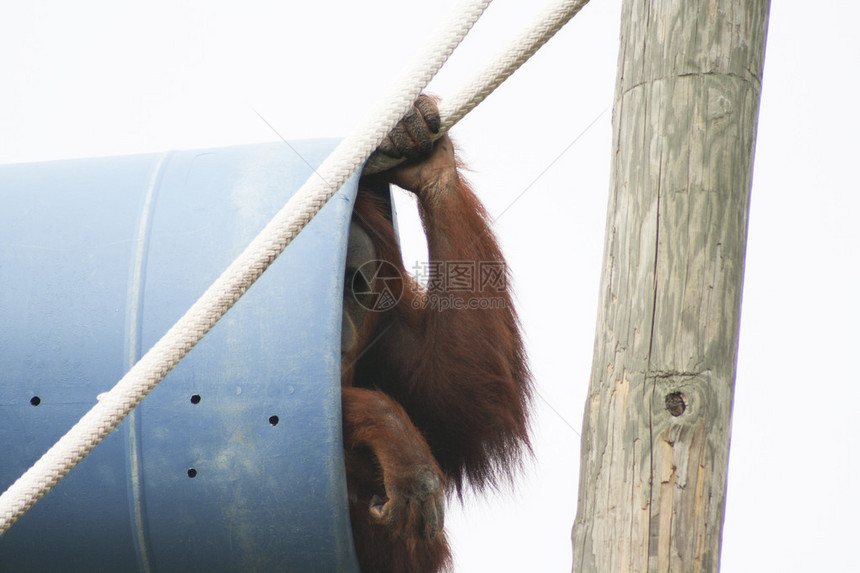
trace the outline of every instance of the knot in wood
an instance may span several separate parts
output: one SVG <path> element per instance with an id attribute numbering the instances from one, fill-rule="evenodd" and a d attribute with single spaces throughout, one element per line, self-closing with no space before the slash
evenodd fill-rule
<path id="1" fill-rule="evenodd" d="M 673 392 L 666 395 L 665 400 L 665 404 L 666 408 L 673 417 L 679 417 L 686 411 L 686 405 L 683 394 L 680 392 Z"/>

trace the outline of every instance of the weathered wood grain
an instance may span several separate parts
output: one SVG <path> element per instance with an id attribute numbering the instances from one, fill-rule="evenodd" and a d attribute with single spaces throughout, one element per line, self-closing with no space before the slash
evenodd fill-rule
<path id="1" fill-rule="evenodd" d="M 718 571 L 719 562 L 751 179 L 769 2 L 765 0 L 624 0 L 613 124 L 613 160 L 593 369 L 583 425 L 578 509 L 573 532 L 574 572 Z"/>

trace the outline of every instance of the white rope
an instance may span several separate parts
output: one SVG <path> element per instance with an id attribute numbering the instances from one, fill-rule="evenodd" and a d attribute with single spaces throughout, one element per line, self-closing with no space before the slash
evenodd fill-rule
<path id="1" fill-rule="evenodd" d="M 244 251 L 185 314 L 128 372 L 120 381 L 26 472 L 0 496 L 0 536 L 4 533 L 31 507 L 49 491 L 107 435 L 173 368 L 203 337 L 253 284 L 327 201 L 366 160 L 406 112 L 492 0 L 474 0 L 458 9 L 413 63 L 350 135 L 345 138 L 309 179 Z M 443 105 L 443 121 L 447 128 L 462 116 L 509 75 L 585 4 L 588 0 L 563 0 L 557 9 L 548 11 L 560 14 L 559 18 L 517 55 L 495 80 L 487 76 L 474 87 L 454 100 L 465 100 L 467 109 L 450 111 Z"/>
<path id="2" fill-rule="evenodd" d="M 487 64 L 465 84 L 466 87 L 452 97 L 443 98 L 438 107 L 442 121 L 439 138 L 480 103 L 535 53 L 587 4 L 589 0 L 562 0 L 547 5 L 522 32 L 488 60 Z M 375 152 L 364 166 L 364 173 L 377 173 L 398 165 L 406 159 L 395 159 Z"/>

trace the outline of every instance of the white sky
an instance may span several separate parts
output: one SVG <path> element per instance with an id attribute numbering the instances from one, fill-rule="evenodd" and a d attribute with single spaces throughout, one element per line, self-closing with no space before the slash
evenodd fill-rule
<path id="1" fill-rule="evenodd" d="M 858 156 L 860 124 L 854 100 L 860 86 L 859 4 L 847 1 L 776 0 L 772 5 L 756 156 L 723 551 L 723 572 L 848 571 L 855 567 L 860 506 L 857 405 L 860 400 L 859 376 L 847 360 L 857 347 L 860 188 L 852 171 Z M 0 163 L 209 147 L 279 139 L 255 114 L 259 112 L 287 139 L 346 134 L 453 1 L 388 0 L 293 2 L 47 1 L 6 3 L 0 21 Z M 514 490 L 452 508 L 448 522 L 459 572 L 569 571 L 570 529 L 575 515 L 581 418 L 591 367 L 610 157 L 610 108 L 614 88 L 620 2 L 594 0 L 539 54 L 452 132 L 472 170 L 471 178 L 492 215 L 510 263 L 539 393 L 535 416 L 536 457 Z M 522 1 L 497 0 L 429 90 L 443 97 L 451 93 L 537 10 Z M 599 115 L 597 122 L 553 165 L 553 161 Z"/>

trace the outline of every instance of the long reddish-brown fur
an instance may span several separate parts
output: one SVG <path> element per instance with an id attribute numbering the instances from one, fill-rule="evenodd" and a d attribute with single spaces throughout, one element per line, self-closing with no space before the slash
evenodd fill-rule
<path id="1" fill-rule="evenodd" d="M 503 258 L 482 205 L 456 169 L 417 193 L 430 253 L 429 289 L 421 288 L 405 269 L 385 197 L 369 189 L 359 189 L 354 218 L 372 239 L 379 259 L 393 264 L 403 278 L 401 300 L 387 312 L 370 312 L 359 330 L 358 342 L 344 359 L 343 384 L 344 437 L 354 539 L 362 569 L 367 573 L 439 571 L 450 567 L 450 551 L 441 525 L 443 496 L 447 492 L 461 493 L 466 485 L 481 489 L 509 476 L 528 447 L 527 412 L 530 396 L 530 381 L 516 315 L 511 300 Z M 473 284 L 444 285 L 452 271 L 444 263 L 451 261 L 465 269 L 474 268 Z M 481 279 L 480 270 L 502 271 L 503 275 Z M 398 503 L 382 505 L 395 497 Z"/>

